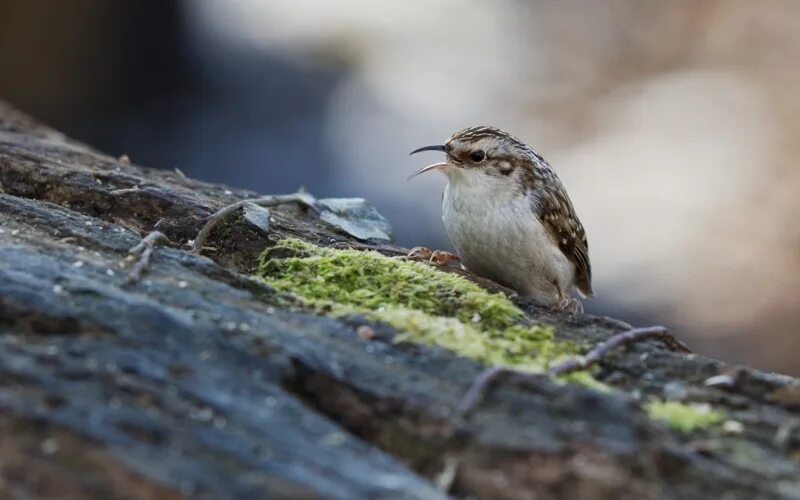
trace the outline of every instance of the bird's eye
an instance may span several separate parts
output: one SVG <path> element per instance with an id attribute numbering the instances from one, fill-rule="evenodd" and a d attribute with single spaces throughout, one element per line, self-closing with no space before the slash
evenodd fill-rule
<path id="1" fill-rule="evenodd" d="M 470 157 L 473 162 L 481 162 L 486 158 L 486 154 L 484 150 L 476 150 L 470 154 Z"/>

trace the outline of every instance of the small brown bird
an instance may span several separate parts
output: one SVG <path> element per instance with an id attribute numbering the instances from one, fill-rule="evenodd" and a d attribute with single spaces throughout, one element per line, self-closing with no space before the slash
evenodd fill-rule
<path id="1" fill-rule="evenodd" d="M 412 154 L 424 151 L 440 151 L 445 153 L 447 161 L 423 167 L 410 177 L 434 170 L 442 171 L 450 180 L 443 194 L 443 222 L 450 240 L 467 270 L 510 288 L 542 305 L 573 312 L 582 311 L 582 303 L 570 297 L 573 286 L 585 297 L 592 296 L 591 272 L 586 235 L 563 185 L 548 163 L 533 149 L 509 134 L 496 128 L 481 126 L 465 129 L 455 134 L 443 144 L 416 149 Z"/>

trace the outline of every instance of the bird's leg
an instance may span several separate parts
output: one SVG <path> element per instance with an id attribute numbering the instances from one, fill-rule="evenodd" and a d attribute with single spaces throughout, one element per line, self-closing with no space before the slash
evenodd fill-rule
<path id="1" fill-rule="evenodd" d="M 578 299 L 567 296 L 562 296 L 559 300 L 553 307 L 554 310 L 560 312 L 566 312 L 572 314 L 576 314 L 583 313 L 584 309 L 582 303 Z"/>
<path id="2" fill-rule="evenodd" d="M 447 267 L 452 263 L 460 263 L 460 257 L 454 254 L 444 251 L 439 250 L 433 251 L 426 247 L 414 247 L 407 255 L 407 257 L 416 260 L 424 260 L 439 266 Z"/>

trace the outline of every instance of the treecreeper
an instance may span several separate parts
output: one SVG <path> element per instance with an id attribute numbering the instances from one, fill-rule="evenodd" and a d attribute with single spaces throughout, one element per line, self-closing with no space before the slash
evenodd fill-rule
<path id="1" fill-rule="evenodd" d="M 562 183 L 549 164 L 531 147 L 504 131 L 489 126 L 479 126 L 465 129 L 452 135 L 443 145 L 426 146 L 411 152 L 436 151 L 445 152 L 445 161 L 421 168 L 410 177 L 436 170 L 445 174 L 449 181 L 443 193 L 443 221 L 448 237 L 459 256 L 417 248 L 411 251 L 411 256 L 425 256 L 440 264 L 456 259 L 470 272 L 510 288 L 542 305 L 564 311 L 579 312 L 583 310 L 581 302 L 571 296 L 574 287 L 582 297 L 592 296 L 591 271 L 586 234 Z"/>

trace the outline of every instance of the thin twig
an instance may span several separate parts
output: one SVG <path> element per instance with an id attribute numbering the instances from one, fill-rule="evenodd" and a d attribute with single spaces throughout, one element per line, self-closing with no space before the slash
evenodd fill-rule
<path id="1" fill-rule="evenodd" d="M 110 191 L 111 194 L 116 196 L 131 193 L 136 193 L 142 191 L 142 189 L 138 186 L 133 186 L 135 187 L 117 189 Z"/>
<path id="2" fill-rule="evenodd" d="M 551 368 L 548 373 L 555 376 L 562 375 L 585 369 L 599 362 L 613 350 L 619 347 L 642 340 L 653 338 L 663 341 L 673 350 L 681 352 L 692 352 L 686 345 L 674 338 L 664 326 L 650 326 L 652 327 L 636 328 L 614 335 L 604 342 L 591 349 L 586 355 L 569 359 Z"/>
<path id="3" fill-rule="evenodd" d="M 513 370 L 503 366 L 495 366 L 483 370 L 474 380 L 456 407 L 456 415 L 463 418 L 480 402 L 480 400 L 487 391 L 489 385 L 502 375 L 515 372 Z"/>
<path id="4" fill-rule="evenodd" d="M 445 493 L 449 493 L 457 476 L 459 463 L 457 456 L 447 454 L 443 460 L 443 469 L 434 477 L 433 482 L 439 490 Z"/>
<path id="5" fill-rule="evenodd" d="M 199 231 L 192 244 L 191 251 L 196 254 L 199 254 L 203 247 L 203 245 L 211 231 L 219 222 L 232 213 L 240 209 L 247 203 L 252 203 L 260 206 L 267 207 L 290 203 L 298 203 L 318 213 L 319 211 L 315 204 L 315 199 L 309 193 L 303 192 L 284 195 L 272 195 L 251 199 L 241 200 L 223 207 L 216 212 L 207 217 L 205 225 Z"/>
<path id="6" fill-rule="evenodd" d="M 142 273 L 145 271 L 149 264 L 152 254 L 157 243 L 162 240 L 170 241 L 165 235 L 159 231 L 153 231 L 146 235 L 136 246 L 132 247 L 129 251 L 130 256 L 138 256 L 128 275 L 127 282 L 132 283 L 138 281 L 141 277 Z"/>
<path id="7" fill-rule="evenodd" d="M 673 337 L 665 327 L 658 326 L 635 328 L 614 335 L 591 350 L 585 355 L 567 360 L 551 368 L 547 373 L 552 376 L 558 376 L 586 369 L 600 361 L 613 350 L 618 347 L 649 338 L 655 338 L 664 342 L 673 350 L 681 352 L 691 352 L 687 346 Z M 524 375 L 529 375 L 503 366 L 495 366 L 486 369 L 477 376 L 456 407 L 456 416 L 463 418 L 477 405 L 489 389 L 490 385 L 503 375 L 518 373 Z"/>
<path id="8" fill-rule="evenodd" d="M 787 449 L 793 433 L 796 429 L 800 428 L 800 420 L 794 419 L 789 419 L 780 424 L 773 438 L 773 443 L 779 448 L 783 450 Z"/>

